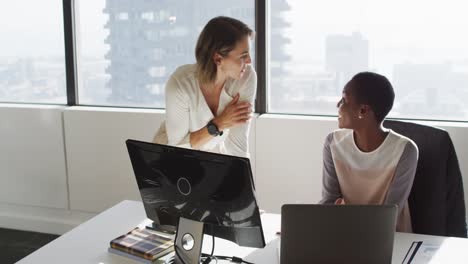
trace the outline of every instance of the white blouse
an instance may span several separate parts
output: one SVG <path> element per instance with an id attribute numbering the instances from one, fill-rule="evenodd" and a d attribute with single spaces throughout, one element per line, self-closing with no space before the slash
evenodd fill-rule
<path id="1" fill-rule="evenodd" d="M 200 88 L 198 80 L 196 76 L 196 64 L 179 66 L 169 79 L 166 85 L 166 121 L 162 125 L 156 136 L 155 141 L 158 143 L 165 143 L 163 139 L 167 137 L 167 144 L 187 148 L 191 148 L 190 141 L 190 133 L 199 130 L 207 125 L 208 122 L 214 118 L 214 116 L 210 109 Z M 249 157 L 248 134 L 249 136 L 250 120 L 245 124 L 239 125 L 223 131 L 223 135 L 214 137 L 200 148 L 202 150 L 243 157 Z M 238 92 L 240 96 L 239 101 L 247 101 L 251 103 L 253 108 L 256 93 L 257 79 L 256 72 L 250 64 L 243 75 L 239 80 L 229 79 L 226 82 L 221 93 L 220 98 L 217 115 L 221 114 L 227 105 Z"/>

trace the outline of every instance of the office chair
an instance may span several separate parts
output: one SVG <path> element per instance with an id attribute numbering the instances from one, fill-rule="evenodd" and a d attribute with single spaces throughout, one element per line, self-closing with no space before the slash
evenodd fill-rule
<path id="1" fill-rule="evenodd" d="M 462 178 L 456 154 L 452 141 L 448 133 L 444 130 L 438 128 L 407 122 L 387 120 L 384 123 L 384 127 L 389 128 L 396 132 L 413 140 L 419 148 L 419 157 L 413 186 L 408 200 L 411 217 L 413 233 L 444 236 L 467 237 L 467 233 L 464 194 Z"/>

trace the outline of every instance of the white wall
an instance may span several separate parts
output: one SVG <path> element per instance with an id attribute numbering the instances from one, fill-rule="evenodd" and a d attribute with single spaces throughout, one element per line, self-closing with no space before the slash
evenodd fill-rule
<path id="1" fill-rule="evenodd" d="M 65 163 L 62 117 L 63 106 L 24 106 L 4 105 L 0 109 L 0 202 L 35 206 L 68 209 L 67 182 Z"/>
<path id="2" fill-rule="evenodd" d="M 257 155 L 257 194 L 260 206 L 267 211 L 279 213 L 282 203 L 317 203 L 321 196 L 321 187 L 322 149 L 325 137 L 337 127 L 337 122 L 329 119 L 314 117 L 301 117 L 270 115 L 264 115 L 257 120 L 257 135 L 256 139 Z"/>
<path id="3" fill-rule="evenodd" d="M 94 108 L 72 107 L 64 111 L 65 131 L 65 138 L 67 149 L 68 172 L 70 195 L 70 209 L 91 212 L 100 212 L 114 205 L 124 198 L 136 200 L 140 197 L 127 152 L 125 142 L 128 138 L 145 141 L 151 141 L 163 117 L 163 113 L 159 110 L 147 110 L 143 111 L 119 109 Z"/>
<path id="4" fill-rule="evenodd" d="M 124 142 L 128 138 L 150 141 L 164 116 L 163 111 L 114 108 L 0 105 L 0 193 L 0 226 L 54 233 L 62 233 L 123 199 L 140 199 Z M 336 128 L 337 124 L 335 118 L 269 115 L 263 115 L 253 120 L 250 140 L 253 172 L 256 178 L 257 196 L 261 207 L 271 212 L 279 212 L 282 204 L 299 202 L 314 203 L 320 199 L 321 185 L 322 148 L 324 139 L 329 132 Z M 440 123 L 436 124 L 448 130 L 455 144 L 464 179 L 465 190 L 468 190 L 468 140 L 468 124 L 460 123 Z"/>
<path id="5" fill-rule="evenodd" d="M 73 212 L 69 208 L 68 189 L 62 113 L 65 106 L 16 105 L 0 104 L 0 226 L 16 229 L 31 230 L 50 233 L 63 233 L 94 215 L 77 211 Z"/>

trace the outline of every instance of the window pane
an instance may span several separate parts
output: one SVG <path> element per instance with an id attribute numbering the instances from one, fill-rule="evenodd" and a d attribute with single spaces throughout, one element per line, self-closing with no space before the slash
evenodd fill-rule
<path id="1" fill-rule="evenodd" d="M 2 37 L 0 44 L 0 102 L 43 103 L 49 103 L 66 104 L 66 94 L 63 22 L 62 0 L 17 0 L 15 1 L 0 1 L 0 33 Z"/>
<path id="2" fill-rule="evenodd" d="M 208 20 L 216 16 L 224 15 L 239 19 L 254 29 L 254 1 L 248 0 L 231 0 L 227 1 L 209 0 L 182 0 L 178 1 L 158 0 L 78 0 L 78 4 L 79 37 L 79 103 L 87 105 L 98 105 L 164 108 L 164 88 L 169 75 L 180 65 L 195 62 L 194 50 L 199 33 Z"/>
<path id="3" fill-rule="evenodd" d="M 406 0 L 385 1 L 381 0 L 372 1 L 360 0 L 352 1 L 340 0 L 318 1 L 287 0 L 271 0 L 271 37 L 270 70 L 269 111 L 279 113 L 326 114 L 336 115 L 336 103 L 346 82 L 355 74 L 361 71 L 373 71 L 387 76 L 394 86 L 396 97 L 391 117 L 431 119 L 464 120 L 468 119 L 468 35 L 465 31 L 468 27 L 468 19 L 465 14 L 465 1 L 457 0 L 440 1 Z"/>

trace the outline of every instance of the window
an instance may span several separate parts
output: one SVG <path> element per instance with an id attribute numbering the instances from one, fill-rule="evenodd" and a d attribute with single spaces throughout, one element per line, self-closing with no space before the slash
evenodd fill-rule
<path id="1" fill-rule="evenodd" d="M 328 115 L 337 115 L 336 103 L 346 82 L 355 74 L 361 71 L 372 71 L 385 75 L 393 84 L 396 95 L 395 104 L 390 116 L 398 118 L 468 120 L 468 49 L 468 36 L 465 32 L 468 27 L 468 20 L 465 15 L 465 2 L 460 0 L 436 1 L 426 1 L 420 0 L 410 1 L 398 0 L 394 1 L 334 0 L 328 1 L 270 0 L 270 38 L 269 71 L 270 75 L 268 96 L 269 112 Z"/>
<path id="2" fill-rule="evenodd" d="M 66 104 L 67 100 L 66 93 L 64 45 L 62 0 L 24 1 L 0 1 L 0 32 L 2 39 L 0 46 L 0 102 Z"/>
<path id="3" fill-rule="evenodd" d="M 121 20 L 125 21 L 129 19 L 128 13 L 124 12 L 119 13 L 115 14 L 117 15 L 117 20 Z"/>
<path id="4" fill-rule="evenodd" d="M 185 0 L 177 1 L 141 0 L 79 0 L 76 2 L 78 13 L 77 38 L 78 48 L 78 103 L 82 105 L 94 105 L 136 107 L 164 108 L 164 86 L 171 73 L 180 65 L 195 62 L 194 50 L 199 33 L 208 20 L 216 16 L 223 15 L 234 17 L 244 22 L 254 29 L 255 20 L 254 9 L 255 2 L 250 0 L 204 1 Z"/>

